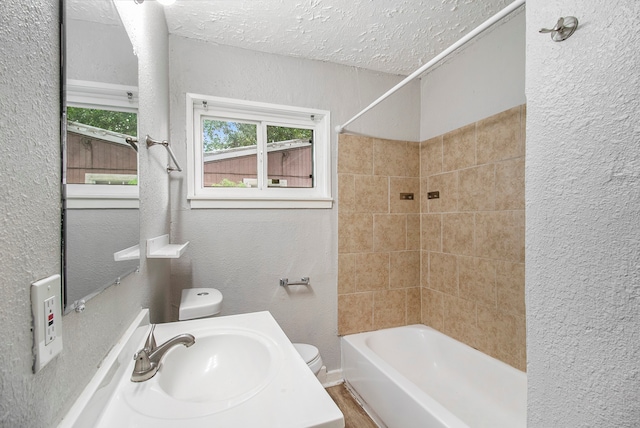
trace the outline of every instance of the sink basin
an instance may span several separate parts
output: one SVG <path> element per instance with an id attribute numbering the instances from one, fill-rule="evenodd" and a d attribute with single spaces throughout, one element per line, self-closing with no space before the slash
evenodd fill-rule
<path id="1" fill-rule="evenodd" d="M 190 419 L 214 414 L 234 407 L 254 397 L 273 380 L 281 366 L 282 357 L 279 353 L 277 344 L 269 337 L 251 329 L 235 328 L 215 328 L 211 329 L 189 330 L 195 337 L 195 342 L 191 347 L 177 346 L 168 351 L 162 360 L 160 368 L 154 377 L 144 382 L 128 385 L 128 392 L 124 394 L 125 400 L 133 410 L 143 415 L 164 419 L 184 419 L 186 414 Z M 170 338 L 155 336 L 159 343 Z"/>
<path id="2" fill-rule="evenodd" d="M 157 375 L 160 388 L 175 399 L 192 402 L 214 402 L 227 401 L 229 405 L 242 401 L 258 392 L 269 380 L 273 372 L 274 362 L 272 344 L 264 337 L 248 331 L 236 330 L 222 330 L 206 336 L 196 337 L 196 343 L 188 348 L 181 346 L 175 347 L 166 354 Z"/>
<path id="3" fill-rule="evenodd" d="M 143 347 L 150 329 L 147 309 L 143 310 L 106 358 L 94 377 L 58 427 L 63 428 L 91 427 L 96 428 L 128 427 L 181 428 L 242 427 L 313 428 L 344 428 L 344 419 L 341 412 L 297 352 L 272 315 L 267 311 L 171 323 L 157 324 L 154 331 L 157 343 L 161 344 L 179 334 L 189 333 L 195 337 L 195 343 L 189 348 L 179 345 L 167 351 L 155 376 L 143 382 L 132 382 L 130 378 L 136 364 L 132 356 Z"/>

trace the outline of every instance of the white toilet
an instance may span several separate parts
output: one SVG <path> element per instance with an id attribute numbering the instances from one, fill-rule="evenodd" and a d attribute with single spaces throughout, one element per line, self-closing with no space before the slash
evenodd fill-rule
<path id="1" fill-rule="evenodd" d="M 222 305 L 223 297 L 219 290 L 212 288 L 193 288 L 182 290 L 181 300 L 179 308 L 179 321 L 211 317 L 220 313 Z"/>
<path id="2" fill-rule="evenodd" d="M 218 290 L 213 288 L 193 288 L 182 290 L 181 300 L 179 308 L 179 321 L 212 317 L 220 313 L 223 299 L 222 293 Z M 309 344 L 297 343 L 293 343 L 295 348 L 313 373 L 317 376 L 323 366 L 323 362 L 317 347 Z"/>
<path id="3" fill-rule="evenodd" d="M 314 346 L 309 344 L 299 343 L 293 343 L 294 347 L 301 356 L 308 366 L 313 373 L 317 376 L 323 366 L 323 362 L 319 352 L 318 348 Z"/>

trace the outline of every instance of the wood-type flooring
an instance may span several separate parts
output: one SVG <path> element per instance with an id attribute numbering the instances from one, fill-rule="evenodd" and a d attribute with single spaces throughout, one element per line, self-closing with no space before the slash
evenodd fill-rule
<path id="1" fill-rule="evenodd" d="M 326 390 L 342 412 L 345 418 L 345 428 L 379 428 L 356 401 L 343 384 L 331 387 L 325 389 Z"/>

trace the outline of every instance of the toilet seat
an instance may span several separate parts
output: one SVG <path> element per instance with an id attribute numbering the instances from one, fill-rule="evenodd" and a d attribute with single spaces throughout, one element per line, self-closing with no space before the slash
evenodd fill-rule
<path id="1" fill-rule="evenodd" d="M 293 343 L 296 350 L 300 355 L 315 375 L 319 372 L 323 365 L 321 357 L 318 348 L 314 346 L 309 344 L 299 343 Z"/>

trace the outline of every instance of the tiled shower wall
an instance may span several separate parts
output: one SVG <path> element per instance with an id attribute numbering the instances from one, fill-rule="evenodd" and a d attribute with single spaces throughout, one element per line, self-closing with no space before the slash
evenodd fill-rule
<path id="1" fill-rule="evenodd" d="M 419 323 L 421 318 L 420 277 L 420 144 L 415 142 L 391 141 L 343 134 L 339 139 L 338 180 L 339 191 L 338 251 L 338 300 L 339 334 L 341 335 L 415 323 Z M 414 199 L 400 199 L 400 193 L 413 193 Z"/>
<path id="2" fill-rule="evenodd" d="M 524 171 L 525 137 L 525 106 L 520 106 L 421 143 L 421 185 L 423 198 L 421 203 L 422 293 L 422 322 L 519 369 L 525 370 L 524 244 L 525 228 Z M 428 199 L 426 192 L 439 191 L 439 199 Z"/>
<path id="3" fill-rule="evenodd" d="M 421 143 L 390 141 L 346 135 L 340 135 L 338 167 L 339 177 L 339 287 L 338 291 L 339 335 L 413 323 L 422 322 L 521 370 L 525 369 L 524 246 L 524 194 L 525 106 L 520 106 Z M 400 192 L 415 194 L 413 201 L 399 200 Z M 426 193 L 439 191 L 439 198 L 429 200 Z"/>

